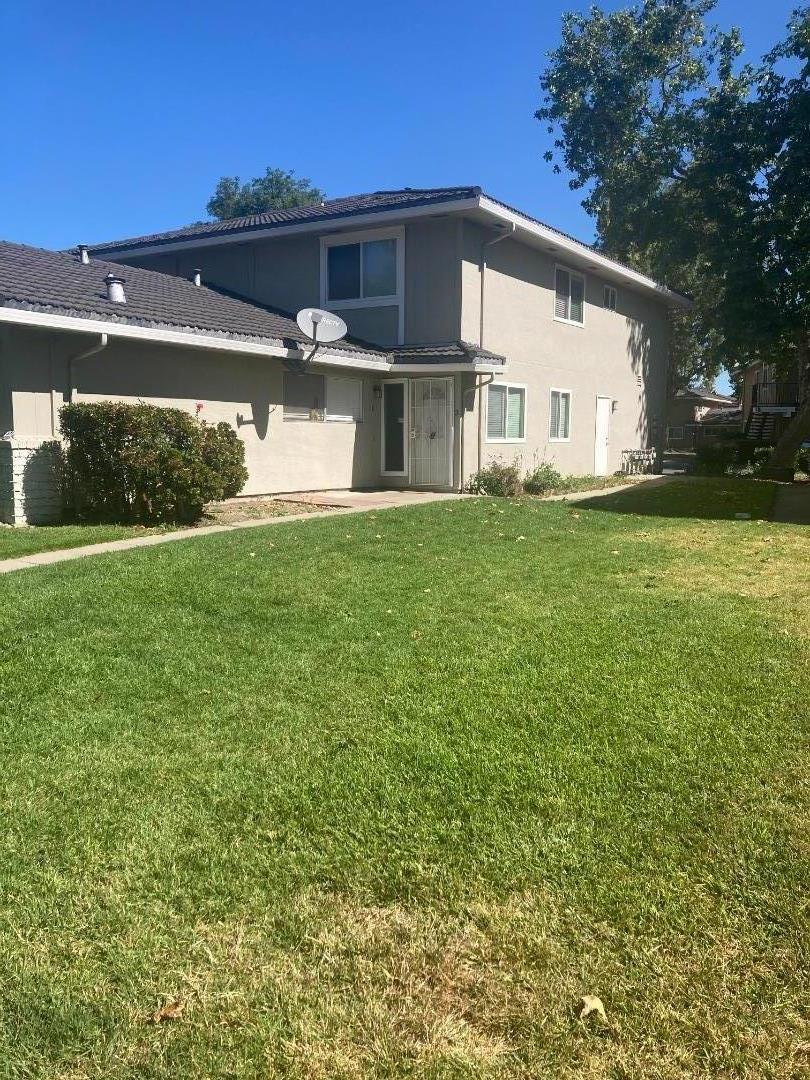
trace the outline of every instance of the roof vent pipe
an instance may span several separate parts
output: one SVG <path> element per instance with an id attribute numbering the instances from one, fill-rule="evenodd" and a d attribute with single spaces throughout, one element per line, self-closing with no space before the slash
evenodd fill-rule
<path id="1" fill-rule="evenodd" d="M 104 280 L 107 287 L 107 298 L 114 303 L 126 303 L 126 298 L 124 288 L 124 279 L 113 274 L 109 273 Z"/>
<path id="2" fill-rule="evenodd" d="M 192 278 L 193 284 L 197 287 L 201 287 L 201 269 L 195 268 L 192 272 Z"/>
<path id="3" fill-rule="evenodd" d="M 87 244 L 79 244 L 78 249 L 80 262 L 85 265 L 89 264 L 90 260 L 88 248 Z"/>

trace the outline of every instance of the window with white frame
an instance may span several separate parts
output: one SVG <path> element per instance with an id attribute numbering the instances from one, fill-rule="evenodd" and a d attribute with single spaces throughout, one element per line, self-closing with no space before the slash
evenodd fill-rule
<path id="1" fill-rule="evenodd" d="M 603 285 L 603 307 L 614 312 L 617 304 L 617 291 L 615 287 L 607 285 Z"/>
<path id="2" fill-rule="evenodd" d="M 487 407 L 487 442 L 511 442 L 525 440 L 525 420 L 526 390 L 523 386 L 493 383 L 488 386 Z"/>
<path id="3" fill-rule="evenodd" d="M 361 379 L 348 377 L 336 377 L 309 373 L 302 375 L 286 372 L 284 379 L 283 416 L 285 420 L 301 420 L 322 419 L 341 422 L 358 422 L 362 420 L 362 396 L 363 384 Z"/>
<path id="4" fill-rule="evenodd" d="M 550 396 L 550 410 L 549 433 L 550 441 L 567 441 L 570 437 L 571 400 L 571 391 L 552 389 Z"/>
<path id="5" fill-rule="evenodd" d="M 398 238 L 394 236 L 351 243 L 337 243 L 329 242 L 326 248 L 326 287 L 325 294 L 327 302 L 361 301 L 370 299 L 393 298 L 398 297 Z"/>
<path id="6" fill-rule="evenodd" d="M 562 267 L 557 267 L 555 273 L 555 302 L 554 315 L 557 320 L 579 325 L 584 323 L 585 276 Z"/>

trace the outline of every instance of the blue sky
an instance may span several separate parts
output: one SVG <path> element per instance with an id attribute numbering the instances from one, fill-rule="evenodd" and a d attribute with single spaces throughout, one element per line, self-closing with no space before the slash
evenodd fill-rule
<path id="1" fill-rule="evenodd" d="M 558 43 L 561 12 L 573 4 L 518 0 L 502 4 L 411 1 L 407 6 L 357 0 L 349 6 L 310 0 L 299 17 L 293 4 L 243 2 L 235 4 L 142 0 L 131 6 L 86 0 L 5 0 L 0 13 L 0 37 L 6 44 L 0 78 L 5 147 L 0 166 L 0 237 L 55 248 L 170 228 L 203 218 L 207 198 L 221 174 L 252 177 L 269 165 L 295 169 L 334 196 L 384 188 L 478 183 L 496 196 L 588 240 L 593 228 L 563 176 L 555 176 L 542 159 L 546 136 L 533 115 L 539 96 L 537 80 L 545 52 Z M 757 59 L 781 34 L 795 0 L 720 2 L 716 21 L 741 25 L 751 59 Z"/>
<path id="2" fill-rule="evenodd" d="M 358 0 L 348 5 L 309 0 L 299 16 L 294 5 L 244 1 L 234 4 L 145 0 L 126 5 L 90 0 L 6 0 L 0 9 L 0 38 L 5 44 L 0 83 L 5 147 L 0 164 L 0 238 L 55 248 L 177 227 L 204 217 L 206 202 L 220 175 L 255 176 L 268 165 L 294 169 L 334 196 L 386 188 L 479 184 L 492 194 L 588 241 L 593 228 L 563 176 L 555 176 L 541 157 L 547 144 L 543 126 L 532 117 L 539 102 L 538 76 L 546 52 L 558 43 L 561 11 L 586 4 L 515 1 L 508 3 L 411 1 L 407 6 Z M 749 59 L 758 59 L 781 35 L 796 0 L 720 0 L 715 21 L 742 27 Z"/>

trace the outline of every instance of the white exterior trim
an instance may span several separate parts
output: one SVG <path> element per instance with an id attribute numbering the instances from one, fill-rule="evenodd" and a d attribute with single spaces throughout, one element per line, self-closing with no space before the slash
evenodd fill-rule
<path id="1" fill-rule="evenodd" d="M 320 237 L 320 279 L 319 286 L 321 307 L 328 310 L 351 310 L 366 309 L 378 307 L 397 308 L 398 315 L 397 332 L 397 344 L 404 344 L 405 305 L 405 226 L 371 229 L 345 233 L 332 234 Z M 330 299 L 328 295 L 328 252 L 331 247 L 345 246 L 383 239 L 394 239 L 396 243 L 396 254 L 395 258 L 397 286 L 397 292 L 385 296 L 365 297 L 341 300 Z M 362 288 L 362 250 L 361 252 L 361 290 Z"/>
<path id="2" fill-rule="evenodd" d="M 113 262 L 131 256 L 152 255 L 232 243 L 242 243 L 256 239 L 266 239 L 311 232 L 336 233 L 349 227 L 353 230 L 367 225 L 371 227 L 387 222 L 398 222 L 402 220 L 478 209 L 480 200 L 476 198 L 461 200 L 450 200 L 413 207 L 369 212 L 345 217 L 324 218 L 313 221 L 287 225 L 269 226 L 264 228 L 231 232 L 225 234 L 185 240 L 181 238 L 168 242 L 127 248 L 122 246 L 113 251 L 105 251 L 103 244 L 93 246 L 101 250 L 98 254 L 91 250 L 90 256 Z"/>
<path id="3" fill-rule="evenodd" d="M 573 391 L 566 388 L 550 387 L 548 398 L 548 441 L 551 443 L 569 443 L 571 440 L 571 434 L 573 426 L 572 420 L 573 404 Z M 551 407 L 551 397 L 552 393 L 567 394 L 569 398 L 568 425 L 568 437 L 552 437 L 550 431 Z"/>
<path id="4" fill-rule="evenodd" d="M 502 374 L 506 369 L 505 364 L 483 363 L 476 363 L 407 364 L 399 363 L 392 365 L 391 372 L 407 374 L 428 374 L 432 372 L 445 373 L 461 373 L 468 372 L 482 374 Z"/>
<path id="5" fill-rule="evenodd" d="M 305 348 L 290 349 L 280 345 L 274 345 L 190 332 L 150 327 L 0 306 L 0 324 L 5 323 L 38 328 L 90 334 L 106 334 L 111 337 L 129 340 L 148 341 L 208 350 L 233 352 L 298 360 L 305 355 Z M 313 363 L 334 367 L 344 367 L 362 370 L 389 371 L 394 367 L 390 361 L 351 352 L 331 352 L 327 351 L 316 353 Z"/>
<path id="6" fill-rule="evenodd" d="M 491 444 L 521 444 L 526 442 L 528 406 L 528 385 L 524 383 L 494 381 L 487 383 L 486 405 L 484 421 L 485 441 Z M 497 437 L 489 437 L 488 431 L 489 391 L 492 386 L 501 386 L 507 388 L 507 421 L 508 419 L 508 392 L 510 388 L 523 390 L 523 437 L 519 438 Z"/>

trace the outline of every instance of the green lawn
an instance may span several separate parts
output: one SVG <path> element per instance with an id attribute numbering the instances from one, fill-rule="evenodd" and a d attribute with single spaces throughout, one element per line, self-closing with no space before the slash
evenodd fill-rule
<path id="1" fill-rule="evenodd" d="M 145 535 L 158 530 L 138 526 L 104 525 L 68 525 L 9 527 L 0 526 L 0 560 L 20 557 L 36 553 L 69 548 Z"/>
<path id="2" fill-rule="evenodd" d="M 709 480 L 608 496 L 596 509 L 532 500 L 471 500 L 243 531 L 19 572 L 0 579 L 2 741 L 0 755 L 0 1077 L 80 1080 L 415 1077 L 705 1078 L 793 1077 L 807 1064 L 807 768 L 802 752 L 810 703 L 810 529 L 733 519 L 734 506 L 764 516 L 773 493 L 770 484 Z M 576 1018 L 581 994 L 601 996 L 608 1023 Z M 160 1022 L 160 1008 L 176 1004 L 180 1016 Z"/>

